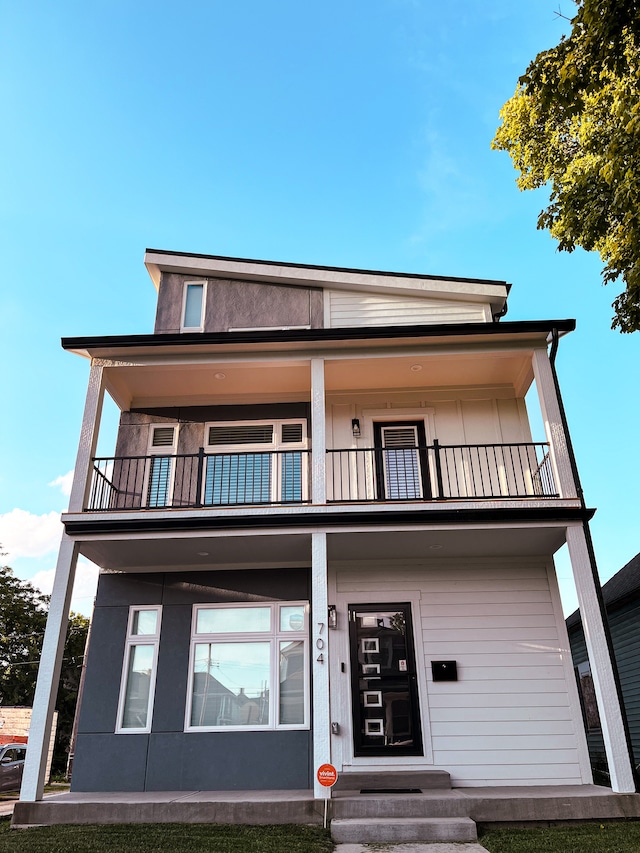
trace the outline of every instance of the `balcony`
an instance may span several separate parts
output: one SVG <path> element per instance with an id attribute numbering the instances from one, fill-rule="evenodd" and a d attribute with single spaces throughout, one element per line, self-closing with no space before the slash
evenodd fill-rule
<path id="1" fill-rule="evenodd" d="M 432 445 L 327 450 L 326 461 L 327 498 L 328 503 L 355 503 L 421 501 L 524 499 L 558 498 L 547 443 L 441 445 L 435 440 Z M 201 448 L 197 454 L 156 454 L 144 456 L 103 457 L 94 459 L 88 499 L 85 511 L 98 512 L 153 509 L 299 505 L 313 503 L 310 471 L 311 451 L 299 449 L 286 451 L 208 453 Z"/>

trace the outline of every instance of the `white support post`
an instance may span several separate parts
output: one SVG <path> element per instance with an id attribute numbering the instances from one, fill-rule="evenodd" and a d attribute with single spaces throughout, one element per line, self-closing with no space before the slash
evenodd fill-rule
<path id="1" fill-rule="evenodd" d="M 577 485 L 574 481 L 567 441 L 564 430 L 559 400 L 558 399 L 550 361 L 546 350 L 538 349 L 533 352 L 532 365 L 547 437 L 551 450 L 551 458 L 557 487 L 562 498 L 578 498 Z"/>
<path id="2" fill-rule="evenodd" d="M 97 443 L 104 396 L 104 369 L 100 363 L 92 362 L 89 379 L 75 468 L 72 489 L 69 502 L 69 512 L 81 512 L 85 507 L 90 484 L 91 461 L 94 455 Z"/>
<path id="3" fill-rule="evenodd" d="M 327 495 L 326 480 L 326 428 L 324 358 L 312 358 L 311 363 L 311 423 L 312 445 L 312 504 L 325 504 Z"/>
<path id="4" fill-rule="evenodd" d="M 42 799 L 53 718 L 66 636 L 66 632 L 77 559 L 78 547 L 64 532 L 61 543 L 40 662 L 29 733 L 26 759 L 20 796 L 21 800 L 31 802 Z"/>
<path id="5" fill-rule="evenodd" d="M 567 540 L 580 610 L 585 639 L 601 722 L 603 739 L 608 762 L 613 792 L 635 793 L 635 785 L 614 675 L 594 580 L 583 526 L 569 526 L 567 530 Z"/>
<path id="6" fill-rule="evenodd" d="M 62 537 L 39 667 L 29 734 L 28 747 L 21 791 L 21 800 L 32 802 L 42 798 L 44 786 L 49 744 L 59 680 L 78 554 L 78 544 L 64 533 Z M 104 378 L 102 365 L 92 361 L 69 506 L 69 512 L 82 512 L 90 484 L 91 460 L 95 453 L 104 394 Z"/>
<path id="7" fill-rule="evenodd" d="M 326 533 L 312 533 L 311 605 L 313 619 L 311 636 L 312 640 L 313 705 L 313 758 L 314 796 L 318 799 L 330 799 L 330 788 L 324 787 L 317 780 L 317 769 L 323 764 L 331 762 L 331 739 L 329 676 L 328 598 L 327 587 L 327 558 Z"/>

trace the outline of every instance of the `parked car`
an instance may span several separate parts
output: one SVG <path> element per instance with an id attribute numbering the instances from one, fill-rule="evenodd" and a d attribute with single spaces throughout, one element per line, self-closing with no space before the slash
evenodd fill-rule
<path id="1" fill-rule="evenodd" d="M 15 743 L 10 743 L 0 747 L 0 792 L 19 790 L 21 785 L 26 752 L 26 748 L 25 744 Z"/>

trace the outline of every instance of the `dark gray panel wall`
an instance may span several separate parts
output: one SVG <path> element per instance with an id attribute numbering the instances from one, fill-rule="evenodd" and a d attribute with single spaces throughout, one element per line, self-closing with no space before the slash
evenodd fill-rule
<path id="1" fill-rule="evenodd" d="M 260 282 L 219 279 L 207 279 L 204 332 L 224 332 L 234 328 L 249 328 L 295 326 L 309 326 L 320 329 L 324 322 L 323 294 L 321 289 L 290 286 Z M 184 281 L 206 280 L 197 276 L 189 276 L 173 273 L 163 273 L 160 284 L 155 329 L 156 334 L 180 332 Z"/>
<path id="2" fill-rule="evenodd" d="M 144 791 L 149 735 L 133 734 L 117 736 L 110 734 L 95 734 L 79 733 L 76 744 L 76 750 L 73 767 L 72 787 L 74 791 Z"/>
<path id="3" fill-rule="evenodd" d="M 210 734 L 203 733 L 179 734 L 152 734 L 150 738 L 146 785 L 146 790 L 168 790 L 168 780 L 172 780 L 175 790 L 235 790 L 304 789 L 310 786 L 310 743 L 309 732 L 274 732 L 234 732 Z"/>
<path id="4" fill-rule="evenodd" d="M 93 621 L 85 684 L 74 763 L 72 786 L 75 791 L 204 790 L 279 788 L 283 789 L 306 788 L 311 785 L 311 733 L 307 731 L 184 733 L 192 604 L 270 600 L 308 600 L 310 595 L 308 569 L 281 570 L 176 572 L 163 574 L 107 574 L 100 577 Z M 151 734 L 115 734 L 118 698 L 123 662 L 129 605 L 163 604 L 162 621 L 154 709 Z"/>

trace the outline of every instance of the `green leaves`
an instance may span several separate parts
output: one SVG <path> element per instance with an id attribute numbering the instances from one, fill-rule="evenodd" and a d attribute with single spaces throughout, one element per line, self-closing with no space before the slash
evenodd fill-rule
<path id="1" fill-rule="evenodd" d="M 7 565 L 0 568 L 0 705 L 31 706 L 33 702 L 39 662 L 46 624 L 49 599 L 28 582 L 18 579 Z M 84 616 L 72 613 L 69 620 L 56 706 L 58 717 L 56 744 L 54 752 L 54 770 L 64 771 L 66 767 L 66 758 L 73 722 L 89 622 Z"/>
<path id="2" fill-rule="evenodd" d="M 615 300 L 612 327 L 628 333 L 640 328 L 640 0 L 584 0 L 572 22 L 572 33 L 557 46 L 539 54 L 520 79 L 516 92 L 500 111 L 501 124 L 491 145 L 494 149 L 507 151 L 520 174 L 516 181 L 521 190 L 550 186 L 550 205 L 538 215 L 538 228 L 549 230 L 563 251 L 573 251 L 578 245 L 588 251 L 598 251 L 604 263 L 603 280 L 607 284 L 621 278 L 627 288 Z"/>

